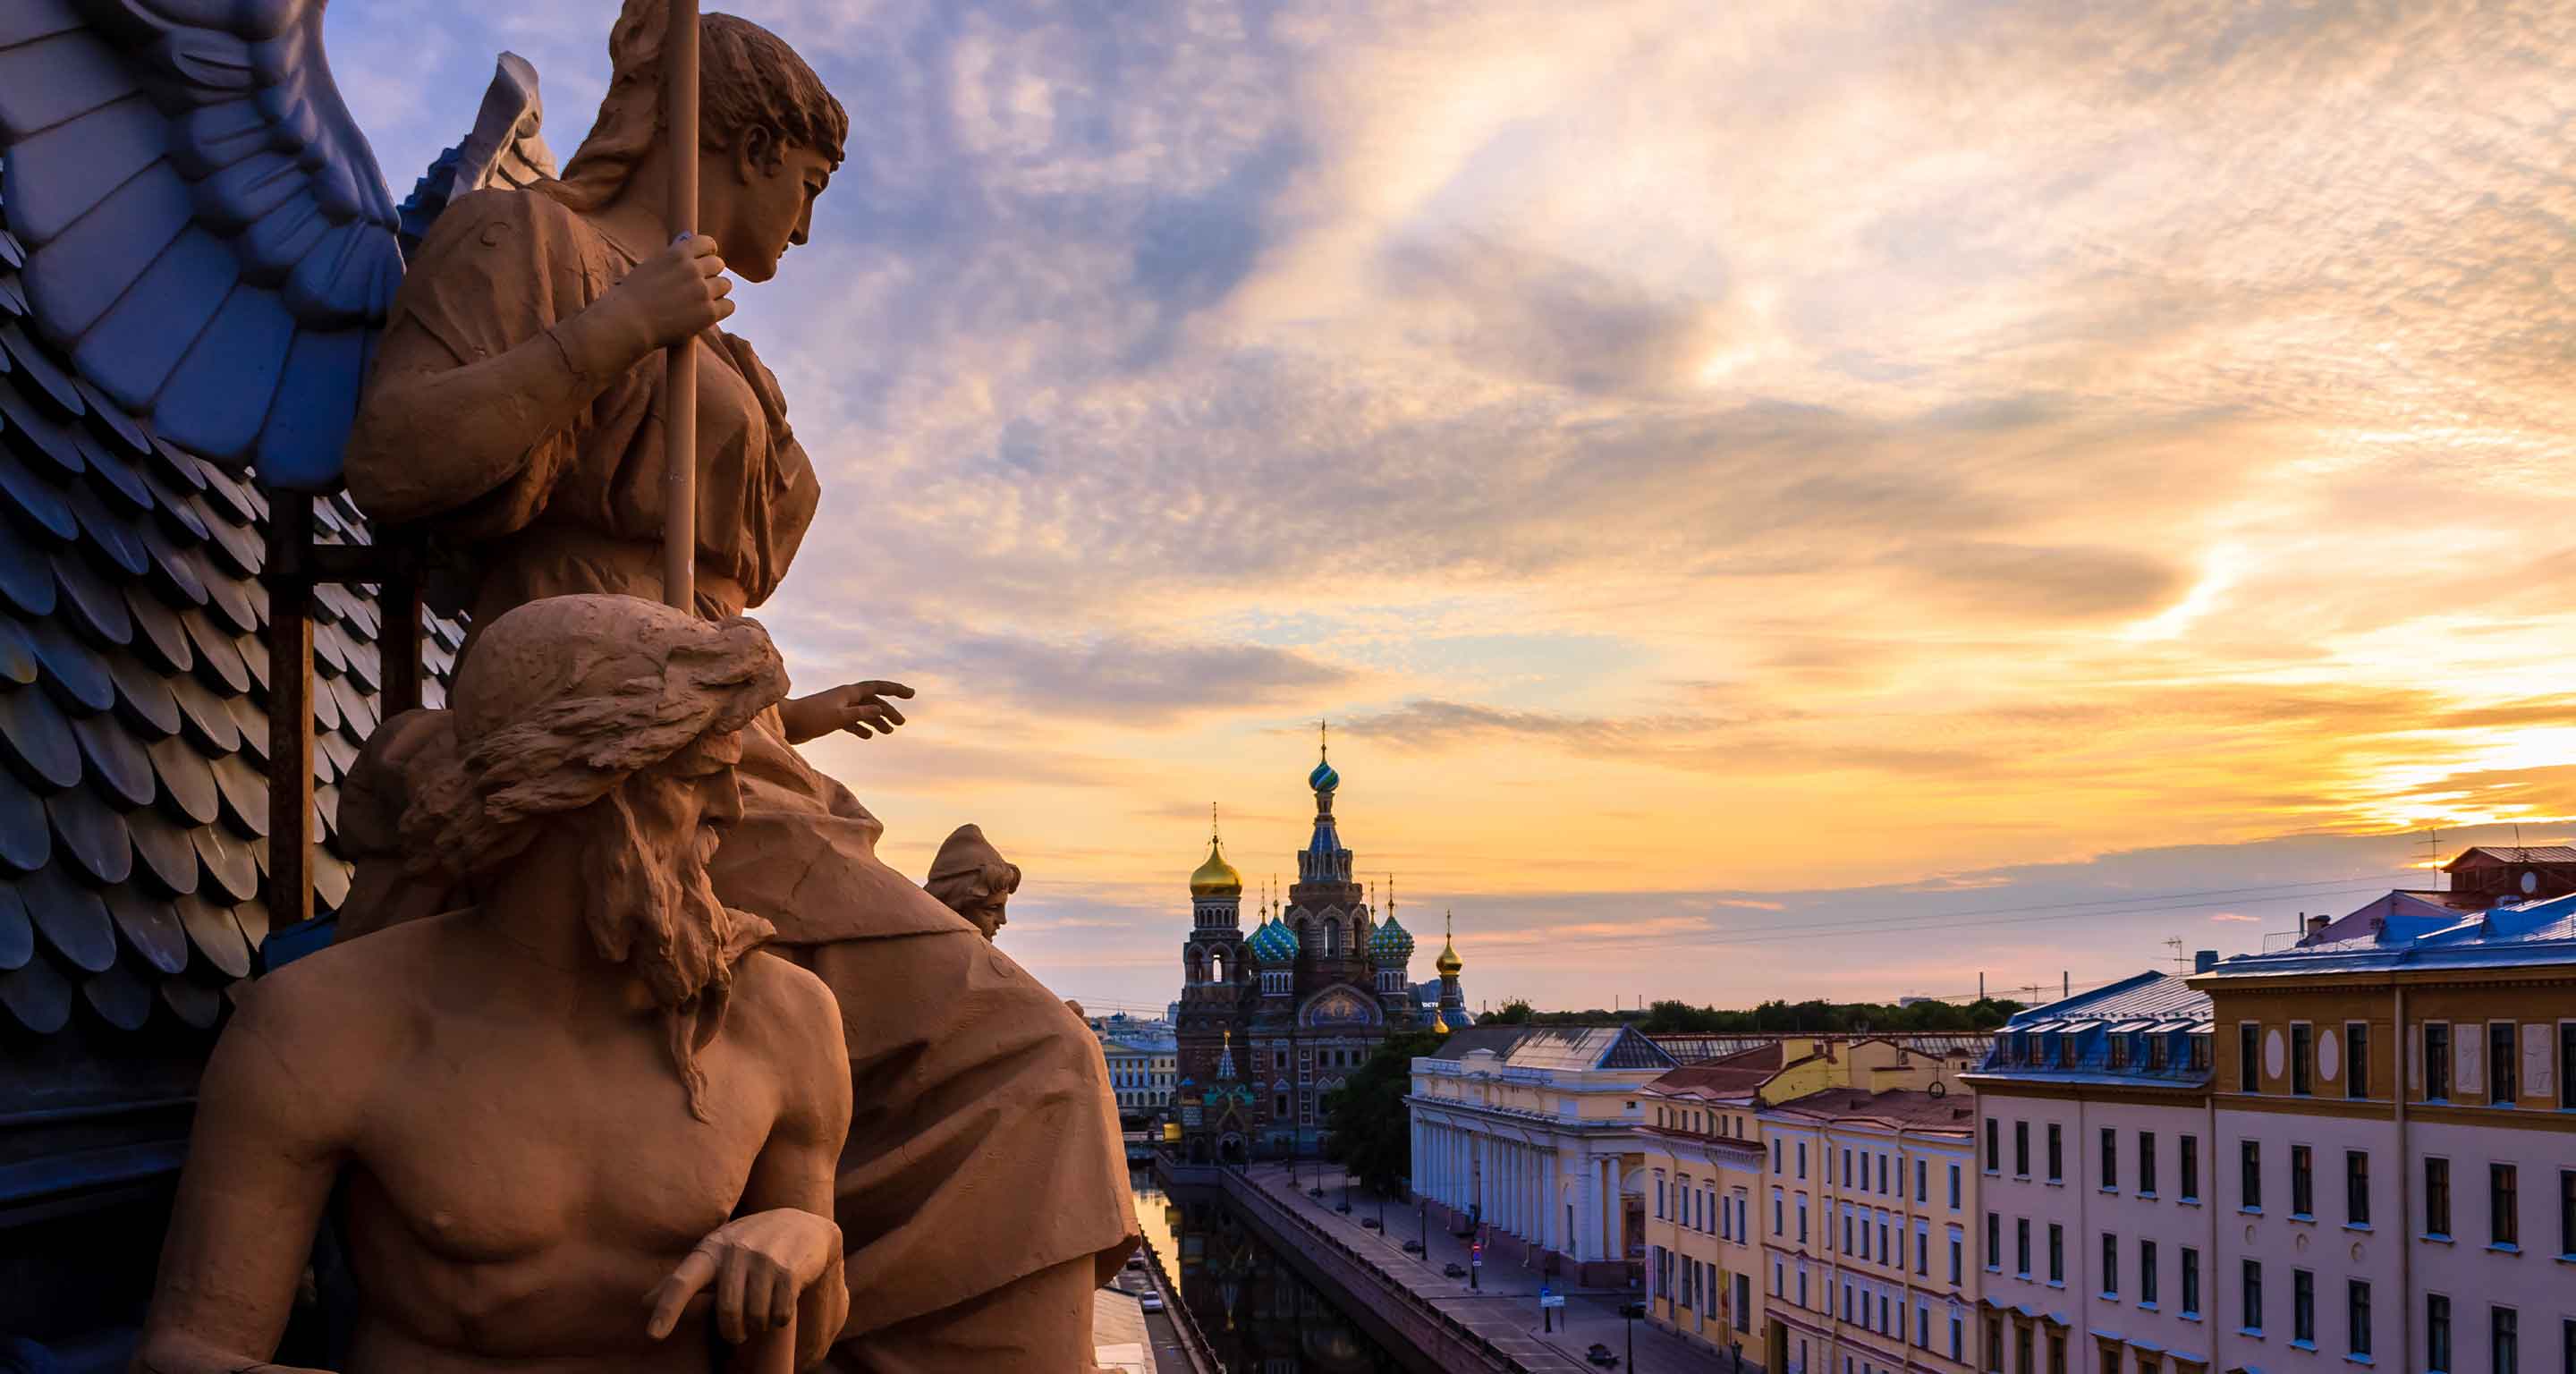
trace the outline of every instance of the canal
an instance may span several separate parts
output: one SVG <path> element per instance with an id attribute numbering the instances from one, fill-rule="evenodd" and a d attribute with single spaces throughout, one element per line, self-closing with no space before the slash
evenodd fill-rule
<path id="1" fill-rule="evenodd" d="M 1132 1174 L 1140 1221 L 1162 1267 L 1166 1290 L 1177 1294 L 1208 1341 L 1224 1374 L 1409 1374 L 1427 1366 L 1391 1351 L 1294 1267 L 1232 1203 L 1212 1189 L 1167 1198 L 1148 1169 Z"/>

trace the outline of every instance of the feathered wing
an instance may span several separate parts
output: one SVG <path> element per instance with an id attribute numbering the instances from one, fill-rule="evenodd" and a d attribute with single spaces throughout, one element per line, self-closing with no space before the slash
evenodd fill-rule
<path id="1" fill-rule="evenodd" d="M 0 4 L 0 210 L 29 251 L 23 279 L 35 323 L 108 397 L 153 421 L 166 437 L 215 461 L 255 467 L 265 482 L 318 491 L 335 485 L 367 360 L 402 273 L 395 209 L 367 143 L 339 96 L 321 47 L 324 0 L 7 0 Z"/>

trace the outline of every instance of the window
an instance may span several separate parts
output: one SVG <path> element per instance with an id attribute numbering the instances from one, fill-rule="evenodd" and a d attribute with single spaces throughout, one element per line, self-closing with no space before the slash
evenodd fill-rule
<path id="1" fill-rule="evenodd" d="M 1806 1142 L 1800 1141 L 1796 1149 L 1796 1177 L 1803 1180 L 1808 1177 L 1807 1148 Z"/>
<path id="2" fill-rule="evenodd" d="M 2293 1269 L 2293 1342 L 2312 1347 L 2315 1341 L 2314 1276 L 2310 1270 Z"/>
<path id="3" fill-rule="evenodd" d="M 2425 1086 L 2425 1099 L 2429 1101 L 2445 1101 L 2450 1098 L 2451 1068 L 2450 1027 L 2445 1023 L 2426 1023 L 2423 1030 L 2423 1063 Z"/>
<path id="4" fill-rule="evenodd" d="M 2291 1028 L 2290 1074 L 2292 1095 L 2306 1096 L 2312 1094 L 2313 1028 L 2306 1023 L 2294 1023 Z"/>
<path id="5" fill-rule="evenodd" d="M 2201 1310 L 2200 1275 L 2199 1253 L 2196 1248 L 2185 1247 L 2180 1250 L 2180 1312 L 2186 1317 L 2199 1318 Z"/>
<path id="6" fill-rule="evenodd" d="M 2490 1358 L 2492 1374 L 2518 1374 L 2518 1314 L 2515 1308 L 2494 1305 L 2491 1309 Z"/>
<path id="7" fill-rule="evenodd" d="M 1988 1374 L 2000 1374 L 2004 1369 L 2003 1349 L 2003 1324 L 2000 1316 L 1988 1315 L 1984 1323 L 1984 1367 Z"/>
<path id="8" fill-rule="evenodd" d="M 2017 1368 L 2020 1374 L 2033 1374 L 2033 1334 L 2029 1326 L 2017 1322 L 2014 1327 Z"/>
<path id="9" fill-rule="evenodd" d="M 2049 1332 L 2048 1343 L 2048 1374 L 2067 1374 L 2066 1343 L 2066 1334 L 2061 1330 L 2053 1329 Z"/>
<path id="10" fill-rule="evenodd" d="M 1956 1211 L 1962 1206 L 1962 1168 L 1955 1162 L 1948 1165 L 1948 1209 Z"/>
<path id="11" fill-rule="evenodd" d="M 2116 1236 L 2107 1232 L 2102 1235 L 2101 1256 L 2102 1269 L 2101 1292 L 2105 1298 L 2115 1298 L 2119 1290 L 2118 1274 L 2119 1256 Z"/>
<path id="12" fill-rule="evenodd" d="M 2240 1023 L 2238 1052 L 2239 1092 L 2251 1094 L 2260 1092 L 2259 1065 L 2259 1023 Z"/>
<path id="13" fill-rule="evenodd" d="M 2491 1105 L 2514 1106 L 2519 1095 L 2517 1078 L 2516 1025 L 2510 1022 L 2497 1022 L 2488 1024 L 2487 1073 L 2487 1095 Z"/>
<path id="14" fill-rule="evenodd" d="M 2452 1368 L 2451 1355 L 2451 1309 L 2448 1297 L 2436 1294 L 2427 1297 L 2426 1342 L 2426 1374 L 2449 1374 Z"/>
<path id="15" fill-rule="evenodd" d="M 2346 1153 L 2346 1225 L 2365 1226 L 2370 1223 L 2369 1158 L 2365 1152 L 2350 1149 Z"/>
<path id="16" fill-rule="evenodd" d="M 2189 1037 L 2188 1068 L 2195 1073 L 2211 1071 L 2213 1054 L 2212 1036 L 2205 1034 L 2194 1034 Z"/>
<path id="17" fill-rule="evenodd" d="M 1986 1269 L 2000 1271 L 2002 1258 L 2000 1220 L 1998 1213 L 1990 1211 L 1986 1215 L 1985 1252 Z"/>
<path id="18" fill-rule="evenodd" d="M 1842 1253 L 1855 1254 L 1853 1234 L 1854 1219 L 1847 1213 L 1842 1219 Z M 1867 1232 L 1864 1228 L 1862 1234 L 1864 1246 Z"/>
<path id="19" fill-rule="evenodd" d="M 2118 1189 L 2117 1134 L 2114 1128 L 2106 1127 L 2100 1131 L 2100 1170 L 2099 1187 L 2108 1192 Z"/>
<path id="20" fill-rule="evenodd" d="M 1773 1197 L 1774 1205 L 1774 1236 L 1785 1235 L 1785 1204 L 1782 1193 L 1775 1188 Z"/>
<path id="21" fill-rule="evenodd" d="M 2000 1173 L 2000 1119 L 1989 1117 L 1985 1123 L 1985 1143 L 1984 1170 L 1988 1173 Z"/>
<path id="22" fill-rule="evenodd" d="M 2351 1099 L 2361 1099 L 2370 1096 L 2370 1028 L 2367 1022 L 2350 1022 L 2345 1027 L 2345 1096 Z"/>
<path id="23" fill-rule="evenodd" d="M 2151 1307 L 2158 1304 L 2160 1280 L 2157 1262 L 2157 1243 L 2152 1240 L 2141 1240 L 2139 1248 L 2139 1279 L 2138 1292 L 2141 1305 Z"/>
<path id="24" fill-rule="evenodd" d="M 1960 1285 L 1963 1279 L 1963 1245 L 1961 1237 L 1954 1228 L 1949 1237 L 1949 1250 L 1948 1281 L 1954 1287 Z"/>
<path id="25" fill-rule="evenodd" d="M 1848 1147 L 1841 1151 L 1841 1170 L 1840 1183 L 1847 1189 L 1851 1187 L 1853 1174 L 1852 1152 Z M 1829 1177 L 1826 1182 L 1835 1182 L 1835 1178 Z"/>
<path id="26" fill-rule="evenodd" d="M 2559 1176 L 2559 1195 L 2560 1253 L 2562 1257 L 2576 1257 L 2576 1170 L 2561 1169 Z M 2571 1367 L 2566 1374 L 2576 1374 L 2576 1367 Z"/>
<path id="27" fill-rule="evenodd" d="M 2259 1333 L 2262 1326 L 2262 1266 L 2258 1260 L 2243 1260 L 2240 1307 L 2241 1327 L 2247 1331 Z"/>
<path id="28" fill-rule="evenodd" d="M 2060 1182 L 2063 1178 L 2061 1126 L 2056 1123 L 2050 1123 L 2047 1128 L 2046 1147 L 2047 1179 L 2052 1182 Z"/>
<path id="29" fill-rule="evenodd" d="M 1809 1235 L 1808 1212 L 1808 1199 L 1802 1194 L 1798 1200 L 1797 1216 L 1799 1224 L 1797 1230 L 1797 1240 L 1802 1244 L 1807 1242 Z"/>
<path id="30" fill-rule="evenodd" d="M 1928 1247 L 1928 1231 L 1917 1230 L 1916 1239 L 1916 1273 L 1927 1278 L 1929 1274 Z"/>
<path id="31" fill-rule="evenodd" d="M 2562 1352 L 2561 1365 L 2563 1374 L 2576 1374 L 2576 1318 L 2563 1318 L 2562 1323 Z"/>
<path id="32" fill-rule="evenodd" d="M 2370 1357 L 2373 1348 L 2370 1288 L 2369 1282 L 2349 1279 L 2347 1287 L 2347 1330 L 2348 1354 L 2357 1357 Z"/>
<path id="33" fill-rule="evenodd" d="M 2449 1160 L 2441 1158 L 2427 1158 L 2424 1163 L 2425 1177 L 2425 1235 L 2446 1239 L 2451 1235 L 2451 1201 Z"/>
<path id="34" fill-rule="evenodd" d="M 2240 1182 L 2240 1210 L 2259 1211 L 2261 1207 L 2261 1176 L 2259 1142 L 2248 1139 L 2240 1142 L 2241 1169 Z"/>
<path id="35" fill-rule="evenodd" d="M 1918 1205 L 1928 1205 L 1929 1196 L 1928 1187 L 1928 1160 L 1918 1158 L 1916 1162 L 1916 1201 Z"/>
<path id="36" fill-rule="evenodd" d="M 2016 1121 L 2014 1125 L 2015 1143 L 2015 1175 L 2028 1178 L 2030 1172 L 2030 1134 L 2028 1121 Z"/>
<path id="37" fill-rule="evenodd" d="M 2053 1284 L 2063 1284 L 2065 1276 L 2063 1229 L 2060 1224 L 2051 1223 L 2048 1228 L 2048 1281 Z"/>
<path id="38" fill-rule="evenodd" d="M 2179 1196 L 2183 1201 L 2199 1202 L 2199 1166 L 2196 1136 L 2183 1135 L 2178 1138 L 2180 1176 Z"/>
<path id="39" fill-rule="evenodd" d="M 2576 1110 L 2576 1019 L 2559 1023 L 2557 1076 L 2560 1109 Z M 2576 1374 L 2576 1362 L 2571 1362 L 2570 1374 Z"/>
<path id="40" fill-rule="evenodd" d="M 2157 1189 L 2156 1138 L 2152 1132 L 2140 1130 L 2138 1140 L 2138 1176 L 2137 1191 L 2142 1196 L 2153 1196 Z"/>
<path id="41" fill-rule="evenodd" d="M 2313 1172 L 2311 1147 L 2304 1145 L 2293 1145 L 2290 1150 L 2291 1162 L 2291 1212 L 2294 1217 L 2309 1217 L 2313 1215 Z"/>
<path id="42" fill-rule="evenodd" d="M 2017 1248 L 2016 1253 L 2017 1262 L 2016 1271 L 2021 1277 L 2027 1277 L 2031 1271 L 2031 1239 L 2030 1220 L 2023 1218 L 2016 1221 Z"/>
<path id="43" fill-rule="evenodd" d="M 1954 1361 L 1963 1361 L 1963 1325 L 1961 1317 L 1958 1313 L 1954 1312 L 1949 1315 L 1948 1329 L 1949 1337 L 1949 1356 Z M 2576 1322 L 2570 1322 L 2571 1330 L 2576 1330 Z"/>
<path id="44" fill-rule="evenodd" d="M 1930 1328 L 1930 1312 L 1928 1306 L 1918 1304 L 1917 1311 L 1916 1336 L 1913 1343 L 1916 1347 L 1927 1349 L 1931 1347 Z"/>
<path id="45" fill-rule="evenodd" d="M 2500 1247 L 2518 1247 L 2518 1194 L 2516 1165 L 2490 1164 L 2490 1245 Z"/>
<path id="46" fill-rule="evenodd" d="M 1771 1170 L 1775 1175 L 1783 1172 L 1782 1147 L 1782 1142 L 1775 1138 L 1770 1142 Z"/>

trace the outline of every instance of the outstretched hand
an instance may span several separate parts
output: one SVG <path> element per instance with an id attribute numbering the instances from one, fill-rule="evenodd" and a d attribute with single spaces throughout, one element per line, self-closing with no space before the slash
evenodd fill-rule
<path id="1" fill-rule="evenodd" d="M 694 1297 L 713 1288 L 716 1331 L 733 1344 L 795 1325 L 800 1301 L 810 1288 L 836 1270 L 841 1257 L 841 1232 L 833 1220 L 795 1208 L 778 1208 L 738 1218 L 712 1232 L 646 1298 L 650 1311 L 647 1332 L 656 1341 L 669 1336 Z M 847 1291 L 826 1294 L 818 1330 L 836 1332 L 847 1314 Z M 839 1289 L 837 1275 L 829 1283 Z"/>
<path id="2" fill-rule="evenodd" d="M 842 730 L 864 739 L 879 733 L 888 733 L 906 721 L 902 712 L 886 698 L 911 699 L 915 690 L 898 682 L 871 680 L 844 685 L 781 704 L 781 722 L 791 743 L 800 743 Z"/>

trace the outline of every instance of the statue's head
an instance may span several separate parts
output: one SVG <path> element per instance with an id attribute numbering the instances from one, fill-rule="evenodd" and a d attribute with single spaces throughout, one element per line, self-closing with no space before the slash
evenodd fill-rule
<path id="1" fill-rule="evenodd" d="M 414 768 L 401 828 L 414 872 L 441 870 L 479 892 L 543 843 L 545 861 L 578 865 L 586 926 L 599 956 L 633 971 L 672 1020 L 673 1052 L 695 1111 L 702 1085 L 693 1057 L 719 1029 L 734 961 L 770 932 L 759 918 L 721 906 L 706 869 L 726 827 L 741 814 L 736 776 L 743 727 L 787 690 L 782 662 L 760 625 L 740 617 L 713 624 L 636 597 L 591 595 L 548 598 L 517 607 L 483 627 L 451 690 L 452 745 L 426 753 Z"/>
<path id="2" fill-rule="evenodd" d="M 976 926 L 989 941 L 995 939 L 999 928 L 1007 922 L 1007 901 L 1021 883 L 1021 869 L 1003 859 L 975 824 L 966 824 L 953 831 L 937 853 L 925 888 L 937 899 Z"/>
<path id="3" fill-rule="evenodd" d="M 709 13 L 700 16 L 700 231 L 715 236 L 728 269 L 753 283 L 771 279 L 786 248 L 805 241 L 813 203 L 842 159 L 849 125 L 846 112 L 800 55 L 770 31 L 733 15 Z M 641 160 L 666 141 L 661 92 L 668 0 L 628 0 L 609 37 L 613 73 L 596 122 L 550 192 L 577 210 L 597 210 L 618 198 Z"/>

